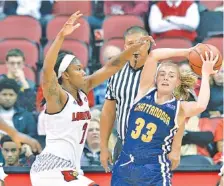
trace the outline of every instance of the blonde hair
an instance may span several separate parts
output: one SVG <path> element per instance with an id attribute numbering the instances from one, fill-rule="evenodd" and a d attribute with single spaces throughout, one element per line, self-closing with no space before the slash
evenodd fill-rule
<path id="1" fill-rule="evenodd" d="M 183 100 L 187 100 L 189 98 L 190 92 L 194 87 L 197 81 L 197 78 L 195 74 L 194 76 L 194 73 L 190 71 L 180 72 L 178 65 L 170 61 L 166 61 L 168 62 L 162 62 L 159 67 L 160 69 L 163 66 L 171 66 L 175 68 L 176 68 L 177 71 L 179 76 L 180 81 L 180 85 L 179 86 L 175 88 L 173 93 L 174 97 L 178 100 L 182 99 Z"/>

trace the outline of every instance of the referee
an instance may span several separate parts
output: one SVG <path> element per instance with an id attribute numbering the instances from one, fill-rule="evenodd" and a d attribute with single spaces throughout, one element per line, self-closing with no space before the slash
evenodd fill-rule
<path id="1" fill-rule="evenodd" d="M 140 76 L 150 48 L 150 46 L 144 45 L 135 53 L 130 61 L 117 73 L 108 80 L 107 90 L 105 98 L 106 98 L 104 105 L 102 109 L 100 125 L 101 152 L 100 156 L 101 162 L 107 173 L 109 171 L 108 164 L 108 159 L 112 165 L 111 154 L 108 149 L 108 141 L 116 118 L 117 127 L 116 125 L 118 136 L 118 140 L 115 146 L 113 160 L 116 161 L 121 151 L 122 142 L 125 138 L 125 136 L 128 120 L 127 122 L 130 107 L 135 97 L 136 97 L 140 80 Z M 124 37 L 125 42 L 124 49 L 126 49 L 131 46 L 139 39 L 144 36 L 148 36 L 148 32 L 141 27 L 135 26 L 130 28 L 125 32 Z M 153 40 L 150 41 L 154 42 Z"/>

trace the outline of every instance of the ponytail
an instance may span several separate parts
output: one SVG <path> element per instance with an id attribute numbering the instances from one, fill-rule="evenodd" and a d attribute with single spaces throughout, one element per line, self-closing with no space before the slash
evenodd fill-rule
<path id="1" fill-rule="evenodd" d="M 191 72 L 190 71 L 187 71 L 180 73 L 180 78 L 181 84 L 177 87 L 175 88 L 174 93 L 173 93 L 176 99 L 181 100 L 179 99 L 187 100 L 189 98 L 190 94 L 190 92 L 194 87 L 197 81 L 197 77 Z"/>

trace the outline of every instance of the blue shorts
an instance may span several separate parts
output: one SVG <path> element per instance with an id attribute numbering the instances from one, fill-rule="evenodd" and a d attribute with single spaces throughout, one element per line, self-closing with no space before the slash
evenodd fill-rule
<path id="1" fill-rule="evenodd" d="M 118 160 L 115 164 L 112 171 L 112 175 L 111 186 L 171 186 L 171 182 L 172 174 L 170 169 L 171 165 L 171 163 L 169 159 L 168 159 L 166 155 L 160 155 L 149 157 L 145 160 L 139 160 L 134 157 L 131 157 L 131 155 L 126 154 L 122 151 L 120 156 Z M 133 161 L 130 160 L 132 159 Z"/>

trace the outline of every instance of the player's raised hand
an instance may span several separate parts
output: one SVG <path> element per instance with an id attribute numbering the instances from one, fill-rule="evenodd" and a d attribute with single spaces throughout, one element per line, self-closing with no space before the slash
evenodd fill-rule
<path id="1" fill-rule="evenodd" d="M 206 50 L 205 55 L 205 57 L 203 57 L 202 53 L 200 56 L 203 63 L 202 68 L 202 74 L 206 74 L 209 75 L 214 74 L 218 72 L 218 70 L 214 70 L 214 66 L 218 60 L 219 59 L 219 55 L 214 56 L 213 52 L 212 51 L 208 52 Z"/>
<path id="2" fill-rule="evenodd" d="M 106 173 L 111 171 L 110 170 L 110 169 L 108 165 L 108 161 L 112 166 L 112 156 L 111 152 L 107 149 L 101 149 L 100 156 L 101 165 L 102 165 L 105 170 Z"/>
<path id="3" fill-rule="evenodd" d="M 69 35 L 70 34 L 81 25 L 79 24 L 81 23 L 77 23 L 78 20 L 83 14 L 80 13 L 80 11 L 78 11 L 76 12 L 70 16 L 70 17 L 66 22 L 62 28 L 60 32 L 63 36 Z"/>

